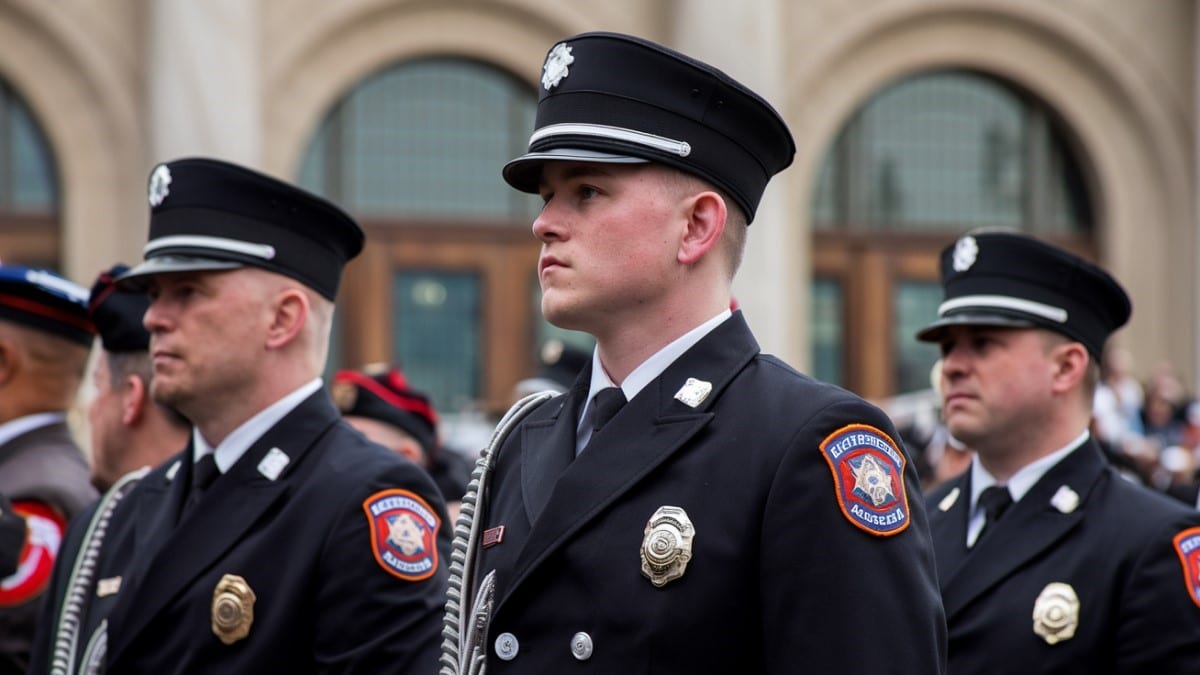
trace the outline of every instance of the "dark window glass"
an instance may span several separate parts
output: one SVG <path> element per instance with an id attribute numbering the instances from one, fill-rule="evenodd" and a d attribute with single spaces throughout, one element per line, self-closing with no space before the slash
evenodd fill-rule
<path id="1" fill-rule="evenodd" d="M 842 384 L 843 345 L 842 324 L 843 305 L 841 283 L 833 279 L 819 278 L 814 280 L 811 287 L 812 291 L 811 318 L 810 328 L 812 348 L 812 366 L 811 373 L 815 378 L 836 384 Z"/>
<path id="2" fill-rule="evenodd" d="M 17 94 L 0 80 L 0 213 L 48 215 L 57 211 L 58 192 L 55 166 L 49 144 L 29 109 Z"/>
<path id="3" fill-rule="evenodd" d="M 367 78 L 335 106 L 323 122 L 308 150 L 299 176 L 302 185 L 327 196 L 361 216 L 481 222 L 528 225 L 540 207 L 540 198 L 515 191 L 499 177 L 503 163 L 524 152 L 536 109 L 536 97 L 523 83 L 491 66 L 458 58 L 432 58 L 399 64 Z"/>
<path id="4" fill-rule="evenodd" d="M 939 348 L 932 343 L 920 342 L 915 339 L 916 333 L 930 323 L 937 314 L 937 310 L 942 298 L 942 289 L 939 283 L 904 281 L 893 286 L 895 314 L 893 322 L 893 352 L 895 356 L 895 379 L 897 390 L 902 392 L 928 388 L 930 384 L 930 372 L 939 355 Z"/>
<path id="5" fill-rule="evenodd" d="M 464 272 L 426 271 L 402 271 L 395 274 L 393 290 L 396 306 L 394 318 L 394 359 L 402 368 L 414 386 L 428 393 L 438 410 L 460 410 L 479 398 L 480 388 L 481 306 L 480 280 L 476 274 Z"/>
<path id="6" fill-rule="evenodd" d="M 840 133 L 823 162 L 811 213 L 817 229 L 902 232 L 959 231 L 979 226 L 1005 226 L 1034 232 L 1068 234 L 1089 231 L 1093 221 L 1084 180 L 1066 133 L 1048 107 L 1000 80 L 968 71 L 943 71 L 912 76 L 883 89 L 858 110 Z"/>

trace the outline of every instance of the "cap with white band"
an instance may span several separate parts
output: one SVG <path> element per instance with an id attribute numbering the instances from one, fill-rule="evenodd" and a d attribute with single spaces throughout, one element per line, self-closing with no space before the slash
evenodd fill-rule
<path id="1" fill-rule="evenodd" d="M 538 192 L 544 162 L 563 160 L 609 163 L 654 162 L 669 165 L 707 180 L 728 195 L 751 221 L 769 179 L 792 162 L 796 146 L 782 118 L 765 100 L 718 69 L 648 40 L 616 33 L 594 32 L 566 38 L 548 52 L 543 68 L 537 116 L 526 154 L 512 160 L 502 169 L 505 180 L 520 191 Z"/>
<path id="2" fill-rule="evenodd" d="M 193 158 L 161 164 L 152 171 L 149 183 L 150 222 L 149 239 L 144 248 L 144 261 L 119 278 L 121 286 L 138 287 L 155 274 L 233 269 L 245 266 L 259 267 L 300 280 L 329 299 L 335 298 L 344 264 L 360 252 L 364 242 L 363 232 L 350 216 L 332 203 L 280 180 L 237 165 L 213 159 Z"/>
<path id="3" fill-rule="evenodd" d="M 938 319 L 917 334 L 919 340 L 937 342 L 944 339 L 948 326 L 973 325 L 1046 328 L 1081 342 L 1098 361 L 1108 336 L 1129 321 L 1132 309 L 1129 298 L 1117 281 L 1101 268 L 1074 254 L 1025 235 L 1003 231 L 983 231 L 961 237 L 941 253 L 941 273 L 945 296 L 939 308 Z"/>

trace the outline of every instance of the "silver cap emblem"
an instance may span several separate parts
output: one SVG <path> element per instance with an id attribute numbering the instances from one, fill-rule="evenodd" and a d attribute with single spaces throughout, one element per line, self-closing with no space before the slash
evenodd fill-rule
<path id="1" fill-rule="evenodd" d="M 971 268 L 976 261 L 979 250 L 977 242 L 974 237 L 968 235 L 961 238 L 957 241 L 953 253 L 953 269 L 957 272 L 964 272 Z"/>
<path id="2" fill-rule="evenodd" d="M 1035 601 L 1033 612 L 1033 631 L 1049 644 L 1053 645 L 1073 637 L 1078 626 L 1080 605 L 1078 597 L 1072 586 L 1061 582 L 1052 582 L 1043 589 Z"/>
<path id="3" fill-rule="evenodd" d="M 169 194 L 169 186 L 172 181 L 172 177 L 168 167 L 164 164 L 160 164 L 154 170 L 149 181 L 148 198 L 149 204 L 153 207 L 159 206 Z"/>
<path id="4" fill-rule="evenodd" d="M 692 546 L 695 530 L 689 517 L 682 508 L 671 506 L 660 506 L 646 524 L 641 550 L 642 572 L 656 587 L 661 587 L 683 575 L 692 556 Z"/>
<path id="5" fill-rule="evenodd" d="M 573 63 L 575 59 L 571 54 L 571 48 L 564 43 L 559 43 L 552 48 L 545 62 L 541 82 L 546 91 L 549 91 L 559 84 L 568 74 L 568 66 Z"/>

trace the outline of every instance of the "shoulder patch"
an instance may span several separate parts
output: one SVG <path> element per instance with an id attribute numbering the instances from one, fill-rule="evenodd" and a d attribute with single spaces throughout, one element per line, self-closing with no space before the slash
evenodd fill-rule
<path id="1" fill-rule="evenodd" d="M 1184 579 L 1190 598 L 1200 607 L 1200 527 L 1192 527 L 1178 533 L 1173 540 L 1175 549 L 1183 566 Z"/>
<path id="2" fill-rule="evenodd" d="M 441 524 L 438 516 L 426 501 L 411 491 L 399 489 L 389 489 L 372 494 L 362 504 L 369 523 L 373 556 L 382 568 L 394 576 L 407 581 L 419 581 L 431 577 L 436 571 L 439 563 L 436 539 Z"/>
<path id="3" fill-rule="evenodd" d="M 905 456 L 888 435 L 875 427 L 863 424 L 850 424 L 832 433 L 820 445 L 820 450 L 832 472 L 838 505 L 845 516 L 855 526 L 871 534 L 879 536 L 892 536 L 904 531 L 909 525 L 909 507 L 904 480 Z"/>
<path id="4" fill-rule="evenodd" d="M 29 501 L 15 501 L 12 510 L 25 518 L 27 526 L 26 543 L 21 552 L 17 571 L 8 577 L 0 579 L 0 607 L 10 607 L 26 603 L 36 598 L 48 585 L 53 571 L 54 561 L 60 549 L 67 520 L 45 503 Z"/>

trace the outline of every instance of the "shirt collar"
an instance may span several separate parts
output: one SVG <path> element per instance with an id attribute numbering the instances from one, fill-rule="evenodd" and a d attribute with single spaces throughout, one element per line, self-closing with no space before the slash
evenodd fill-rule
<path id="1" fill-rule="evenodd" d="M 285 416 L 323 386 L 322 378 L 316 378 L 261 411 L 238 427 L 219 443 L 215 449 L 204 439 L 197 428 L 193 427 L 193 462 L 207 454 L 214 453 L 214 459 L 221 474 L 226 473 L 249 448 L 257 440 Z"/>
<path id="2" fill-rule="evenodd" d="M 632 400 L 643 388 L 660 375 L 679 357 L 732 315 L 731 310 L 726 309 L 712 318 L 689 331 L 664 347 L 634 369 L 620 385 L 627 401 Z M 603 389 L 618 385 L 611 380 L 599 361 L 598 349 L 593 351 L 591 379 L 587 399 L 580 416 L 577 438 L 585 433 L 582 422 L 587 417 L 587 412 L 596 393 Z M 590 436 L 590 429 L 586 435 Z"/>
<path id="3" fill-rule="evenodd" d="M 1085 429 L 1082 434 L 1066 446 L 1023 467 L 1012 476 L 1007 484 L 1014 503 L 1020 501 L 1042 477 L 1049 470 L 1090 437 L 1089 431 Z M 998 484 L 994 477 L 983 468 L 976 454 L 972 461 L 971 470 L 971 513 L 975 512 L 980 494 L 989 486 Z"/>

